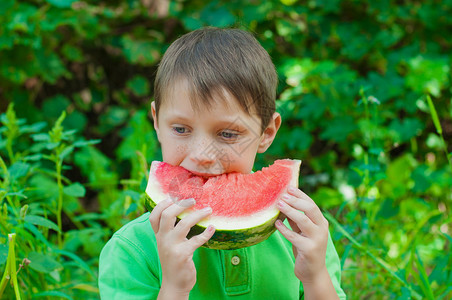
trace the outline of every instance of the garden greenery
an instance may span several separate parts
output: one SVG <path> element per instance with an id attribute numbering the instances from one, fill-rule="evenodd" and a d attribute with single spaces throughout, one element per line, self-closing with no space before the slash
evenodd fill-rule
<path id="1" fill-rule="evenodd" d="M 283 119 L 283 126 L 270 150 L 258 156 L 255 167 L 259 169 L 279 158 L 303 159 L 299 186 L 316 201 L 329 221 L 333 239 L 341 257 L 343 286 L 350 299 L 452 299 L 451 207 L 452 203 L 452 39 L 452 1 L 384 1 L 322 0 L 300 1 L 289 0 L 253 1 L 164 1 L 142 0 L 112 1 L 35 0 L 1 0 L 0 5 L 0 254 L 0 299 L 98 299 L 97 274 L 99 252 L 116 229 L 146 211 L 141 196 L 145 188 L 150 161 L 162 159 L 149 114 L 156 66 L 168 45 L 182 34 L 202 26 L 237 27 L 251 31 L 271 55 L 279 75 L 277 108 Z"/>

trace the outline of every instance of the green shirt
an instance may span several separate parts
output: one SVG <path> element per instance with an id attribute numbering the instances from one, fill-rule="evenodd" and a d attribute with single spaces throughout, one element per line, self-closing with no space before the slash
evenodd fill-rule
<path id="1" fill-rule="evenodd" d="M 235 250 L 214 250 L 201 247 L 194 252 L 193 258 L 197 272 L 197 281 L 190 294 L 190 299 L 303 299 L 303 288 L 301 283 L 294 274 L 294 258 L 291 244 L 277 231 L 266 240 L 254 246 Z M 101 298 L 110 300 L 119 299 L 156 299 L 161 285 L 161 268 L 158 255 L 156 239 L 149 220 L 149 213 L 147 213 L 130 222 L 117 231 L 101 252 L 99 267 L 99 286 Z M 340 262 L 332 241 L 329 236 L 326 258 L 326 265 L 335 288 L 341 299 L 346 299 L 345 294 L 340 286 Z"/>

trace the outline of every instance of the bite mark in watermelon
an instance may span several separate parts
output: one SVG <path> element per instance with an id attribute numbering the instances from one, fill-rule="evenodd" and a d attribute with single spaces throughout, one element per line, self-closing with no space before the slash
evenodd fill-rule
<path id="1" fill-rule="evenodd" d="M 277 160 L 270 166 L 251 174 L 229 173 L 207 178 L 195 175 L 181 166 L 173 166 L 164 162 L 154 161 L 151 166 L 146 192 L 147 196 L 146 205 L 150 211 L 161 201 L 170 198 L 176 201 L 191 198 L 195 198 L 196 204 L 177 217 L 181 219 L 194 210 L 198 210 L 209 206 L 213 209 L 211 216 L 203 220 L 192 228 L 187 237 L 189 238 L 204 231 L 209 224 L 215 225 L 216 231 L 214 235 L 204 246 L 215 249 L 235 249 L 254 245 L 266 239 L 276 230 L 274 223 L 281 214 L 276 206 L 276 202 L 282 193 L 286 192 L 288 186 L 298 187 L 298 179 L 301 160 L 295 160 L 286 159 Z"/>

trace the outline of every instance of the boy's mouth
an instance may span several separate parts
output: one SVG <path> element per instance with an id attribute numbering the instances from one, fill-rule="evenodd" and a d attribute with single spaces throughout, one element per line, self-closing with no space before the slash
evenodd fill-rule
<path id="1" fill-rule="evenodd" d="M 217 176 L 222 174 L 214 174 L 208 173 L 198 172 L 190 170 L 187 171 L 189 171 L 195 175 L 197 176 L 206 177 L 212 177 Z"/>

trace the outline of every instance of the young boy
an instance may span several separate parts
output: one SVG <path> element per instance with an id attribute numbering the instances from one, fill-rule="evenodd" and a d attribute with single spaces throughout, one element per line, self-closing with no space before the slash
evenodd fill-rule
<path id="1" fill-rule="evenodd" d="M 216 232 L 212 225 L 199 235 L 186 239 L 189 229 L 212 212 L 209 208 L 191 214 L 175 225 L 176 217 L 195 202 L 192 198 L 176 203 L 170 200 L 160 202 L 151 213 L 147 213 L 121 228 L 105 246 L 100 257 L 99 287 L 102 299 L 247 299 L 346 299 L 340 284 L 340 262 L 328 231 L 328 223 L 315 203 L 299 189 L 289 189 L 278 203 L 279 209 L 286 215 L 291 229 L 281 222 L 274 223 L 278 230 L 269 239 L 251 247 L 234 250 L 214 250 L 201 247 Z M 176 166 L 181 166 L 195 174 L 207 177 L 230 172 L 251 173 L 256 154 L 266 151 L 273 141 L 281 123 L 281 117 L 275 110 L 277 77 L 274 66 L 268 54 L 250 33 L 236 29 L 203 28 L 182 36 L 167 49 L 158 70 L 155 83 L 155 101 L 151 104 L 155 130 L 162 148 L 163 161 Z"/>

